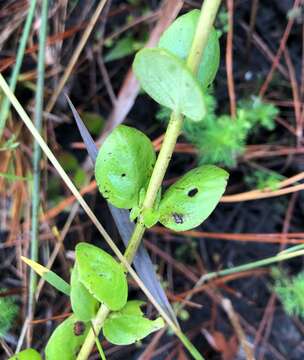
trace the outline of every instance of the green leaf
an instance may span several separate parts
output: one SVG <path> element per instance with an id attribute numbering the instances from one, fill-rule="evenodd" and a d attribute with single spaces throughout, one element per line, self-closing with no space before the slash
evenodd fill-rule
<path id="1" fill-rule="evenodd" d="M 179 112 L 195 121 L 199 121 L 205 116 L 206 108 L 203 95 L 200 84 L 194 77 L 183 61 L 166 50 L 157 48 L 153 49 L 149 48 L 145 48 L 138 52 L 133 63 L 133 69 L 143 89 L 158 103 L 169 108 L 174 111 Z"/>
<path id="2" fill-rule="evenodd" d="M 80 349 L 85 339 L 91 324 L 79 321 L 74 314 L 60 324 L 55 330 L 52 334 L 45 348 L 46 360 L 56 360 L 60 359 L 69 360 L 75 360 Z"/>
<path id="3" fill-rule="evenodd" d="M 41 356 L 36 350 L 29 348 L 18 353 L 8 359 L 9 360 L 42 360 L 42 358 Z"/>
<path id="4" fill-rule="evenodd" d="M 62 165 L 67 172 L 73 172 L 77 170 L 79 166 L 78 162 L 75 156 L 72 154 L 68 152 L 64 151 L 59 156 L 58 160 Z"/>
<path id="5" fill-rule="evenodd" d="M 200 10 L 193 10 L 177 18 L 166 30 L 161 37 L 159 43 L 159 47 L 167 50 L 181 59 L 185 61 L 190 51 L 200 14 Z M 219 66 L 220 60 L 220 49 L 218 36 L 216 30 L 212 29 L 198 69 L 198 79 L 204 89 L 213 82 Z"/>
<path id="6" fill-rule="evenodd" d="M 126 276 L 121 265 L 110 255 L 98 247 L 85 243 L 81 243 L 76 246 L 76 259 L 78 266 L 79 279 L 89 292 L 100 302 L 105 304 L 109 309 L 113 311 L 121 309 L 127 303 L 128 287 Z"/>
<path id="7" fill-rule="evenodd" d="M 152 144 L 148 137 L 141 132 L 133 128 L 124 125 L 120 125 L 108 136 L 99 151 L 95 165 L 95 176 L 100 191 L 107 200 L 116 207 L 130 209 L 139 204 L 139 196 L 141 189 L 146 187 L 152 173 L 156 158 L 155 152 Z"/>
<path id="8" fill-rule="evenodd" d="M 28 265 L 39 275 L 46 281 L 55 288 L 68 296 L 70 295 L 70 285 L 56 274 L 47 268 L 34 261 L 22 256 L 21 255 L 21 259 Z"/>
<path id="9" fill-rule="evenodd" d="M 90 133 L 90 134 L 95 135 L 99 135 L 101 132 L 103 128 L 105 123 L 105 119 L 103 117 L 96 113 L 92 112 L 82 112 L 81 115 L 81 117 L 83 121 Z"/>
<path id="10" fill-rule="evenodd" d="M 209 165 L 204 165 L 191 170 L 169 188 L 164 194 L 159 207 L 160 222 L 166 227 L 176 231 L 183 231 L 191 229 L 199 225 L 211 214 L 225 190 L 228 178 L 228 173 L 224 170 L 215 166 Z"/>
<path id="11" fill-rule="evenodd" d="M 15 302 L 15 297 L 11 296 L 1 296 L 0 294 L 0 339 L 6 336 L 11 327 L 12 327 L 19 312 L 19 308 Z M 0 289 L 0 290 L 5 292 L 7 290 L 5 289 Z"/>
<path id="12" fill-rule="evenodd" d="M 135 52 L 138 48 L 137 44 L 136 43 L 132 37 L 125 37 L 122 39 L 117 41 L 114 47 L 108 52 L 104 58 L 104 61 L 107 62 L 120 59 Z"/>
<path id="13" fill-rule="evenodd" d="M 107 318 L 104 323 L 103 332 L 106 339 L 113 344 L 120 345 L 128 345 L 140 340 L 157 330 L 161 329 L 164 325 L 163 319 L 159 317 L 155 320 L 150 320 L 144 317 L 140 307 L 144 303 L 140 301 L 135 300 L 133 301 L 128 301 L 124 308 L 123 308 L 118 312 L 112 312 Z"/>
<path id="14" fill-rule="evenodd" d="M 79 320 L 84 321 L 88 321 L 95 317 L 97 310 L 98 305 L 98 301 L 94 298 L 82 284 L 79 279 L 78 268 L 77 263 L 75 263 L 74 267 L 71 274 L 71 292 L 70 294 L 72 310 Z"/>

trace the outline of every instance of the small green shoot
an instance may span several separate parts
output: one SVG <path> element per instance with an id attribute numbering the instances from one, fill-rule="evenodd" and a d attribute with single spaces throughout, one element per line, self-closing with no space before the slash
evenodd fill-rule
<path id="1" fill-rule="evenodd" d="M 6 297 L 0 297 L 0 338 L 3 338 L 11 328 L 16 317 L 18 312 L 18 307 L 15 302 L 12 296 Z"/>
<path id="2" fill-rule="evenodd" d="M 47 282 L 54 287 L 59 291 L 67 295 L 68 297 L 70 294 L 70 288 L 69 284 L 56 274 L 47 268 L 34 261 L 22 256 L 21 255 L 21 259 L 29 266 L 39 275 Z"/>
<path id="3" fill-rule="evenodd" d="M 292 277 L 288 277 L 286 273 L 278 268 L 274 268 L 272 271 L 272 275 L 275 281 L 274 290 L 277 295 L 281 301 L 283 305 L 286 312 L 290 315 L 295 316 L 299 316 L 304 318 L 304 272 L 302 272 L 297 275 Z"/>
<path id="4" fill-rule="evenodd" d="M 274 171 L 262 170 L 258 170 L 253 172 L 253 174 L 249 175 L 248 174 L 245 178 L 246 183 L 251 186 L 262 190 L 264 189 L 277 190 L 281 181 L 284 180 L 284 176 L 283 176 L 278 173 Z"/>
<path id="5" fill-rule="evenodd" d="M 104 58 L 104 62 L 106 63 L 111 61 L 118 60 L 122 58 L 130 55 L 139 50 L 139 49 L 144 45 L 139 42 L 135 41 L 133 37 L 131 36 L 127 36 L 117 41 L 115 45 L 112 49 L 108 51 Z"/>
<path id="6" fill-rule="evenodd" d="M 237 157 L 243 154 L 245 151 L 249 136 L 254 134 L 259 129 L 264 128 L 270 131 L 274 129 L 275 125 L 274 120 L 278 113 L 278 109 L 272 104 L 262 102 L 259 98 L 254 97 L 250 100 L 244 101 L 240 101 L 238 105 L 236 118 L 231 118 L 231 116 L 226 114 L 217 116 L 215 112 L 216 108 L 216 101 L 213 95 L 205 96 L 208 109 L 206 117 L 200 123 L 194 123 L 186 118 L 183 131 L 186 138 L 198 149 L 199 155 L 199 162 L 202 164 L 223 164 L 230 167 L 235 166 L 237 161 Z M 164 117 L 164 112 L 159 114 L 160 119 Z"/>

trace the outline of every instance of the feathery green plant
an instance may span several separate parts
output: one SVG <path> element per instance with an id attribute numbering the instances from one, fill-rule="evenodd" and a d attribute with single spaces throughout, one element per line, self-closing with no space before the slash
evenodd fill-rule
<path id="1" fill-rule="evenodd" d="M 197 148 L 199 164 L 222 164 L 231 167 L 235 166 L 237 161 L 237 157 L 244 153 L 249 135 L 256 133 L 259 129 L 264 128 L 268 130 L 273 130 L 275 126 L 274 120 L 278 113 L 278 109 L 274 105 L 263 102 L 259 97 L 253 97 L 248 100 L 243 100 L 238 103 L 236 119 L 227 114 L 216 116 L 216 99 L 210 92 L 206 97 L 207 115 L 199 122 L 194 122 L 187 119 L 184 121 L 183 133 L 187 140 Z M 169 111 L 164 107 L 158 113 L 157 117 L 161 120 L 165 120 Z"/>
<path id="2" fill-rule="evenodd" d="M 289 278 L 285 271 L 281 270 L 278 268 L 274 268 L 272 271 L 272 275 L 275 281 L 274 290 L 277 295 L 282 303 L 286 312 L 290 315 L 304 317 L 304 270 L 297 275 Z"/>
<path id="3" fill-rule="evenodd" d="M 277 190 L 279 187 L 280 182 L 285 179 L 285 177 L 278 173 L 274 171 L 265 169 L 266 170 L 257 170 L 255 171 L 251 174 L 245 176 L 245 182 L 251 187 L 252 187 L 260 189 L 264 189 Z"/>
<path id="4" fill-rule="evenodd" d="M 11 327 L 16 317 L 18 311 L 18 307 L 15 302 L 13 297 L 0 297 L 0 338 L 4 337 Z"/>

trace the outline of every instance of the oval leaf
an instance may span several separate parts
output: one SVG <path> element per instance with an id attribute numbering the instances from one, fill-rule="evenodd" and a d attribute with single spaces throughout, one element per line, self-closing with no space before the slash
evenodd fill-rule
<path id="1" fill-rule="evenodd" d="M 144 303 L 140 301 L 129 301 L 125 306 L 125 307 L 118 312 L 111 313 L 105 321 L 103 328 L 103 332 L 106 339 L 113 344 L 118 345 L 128 345 L 140 340 L 157 330 L 161 329 L 164 325 L 163 318 L 158 318 L 155 320 L 150 320 L 144 317 L 140 307 Z"/>
<path id="2" fill-rule="evenodd" d="M 42 360 L 42 358 L 40 354 L 35 350 L 33 349 L 26 349 L 16 354 L 8 359 L 9 360 Z"/>
<path id="3" fill-rule="evenodd" d="M 91 294 L 100 302 L 105 304 L 110 310 L 115 311 L 120 309 L 127 303 L 128 290 L 128 286 L 125 273 L 124 273 L 123 268 L 114 258 L 98 247 L 85 243 L 81 243 L 76 246 L 76 259 L 78 266 L 78 272 L 80 281 Z"/>
<path id="4" fill-rule="evenodd" d="M 129 209 L 137 205 L 139 201 L 139 194 L 141 189 L 147 186 L 147 183 L 150 178 L 156 159 L 155 151 L 151 142 L 147 136 L 141 132 L 133 128 L 124 125 L 120 125 L 108 136 L 99 151 L 95 166 L 95 176 L 100 191 L 104 197 L 113 205 L 119 208 L 124 208 Z"/>
<path id="5" fill-rule="evenodd" d="M 98 302 L 88 291 L 82 284 L 79 279 L 78 268 L 77 263 L 75 263 L 74 267 L 71 274 L 71 290 L 70 295 L 72 310 L 79 320 L 84 321 L 88 321 L 95 317 L 98 307 Z"/>
<path id="6" fill-rule="evenodd" d="M 49 340 L 45 349 L 46 360 L 56 360 L 64 358 L 66 360 L 75 360 L 80 349 L 85 339 L 91 324 L 79 321 L 74 314 L 61 323 L 55 330 L 52 334 Z"/>
<path id="7" fill-rule="evenodd" d="M 200 121 L 205 115 L 206 109 L 203 94 L 199 83 L 190 71 L 182 61 L 174 55 L 163 49 L 157 49 L 145 48 L 138 52 L 133 63 L 133 70 L 142 87 L 155 101 L 164 106 L 169 108 L 174 111 L 179 112 L 195 121 Z"/>
<path id="8" fill-rule="evenodd" d="M 185 61 L 190 51 L 200 14 L 200 11 L 196 9 L 189 12 L 177 18 L 166 30 L 161 37 L 159 43 L 159 47 L 167 50 L 181 59 Z M 220 60 L 220 48 L 218 36 L 216 30 L 212 29 L 210 33 L 206 47 L 203 53 L 201 61 L 198 70 L 198 79 L 204 89 L 213 82 L 219 66 Z"/>
<path id="9" fill-rule="evenodd" d="M 191 170 L 169 188 L 165 193 L 160 203 L 159 210 L 160 222 L 166 227 L 176 231 L 183 231 L 191 229 L 199 225 L 211 214 L 225 190 L 229 174 L 222 169 L 212 165 L 205 165 Z"/>

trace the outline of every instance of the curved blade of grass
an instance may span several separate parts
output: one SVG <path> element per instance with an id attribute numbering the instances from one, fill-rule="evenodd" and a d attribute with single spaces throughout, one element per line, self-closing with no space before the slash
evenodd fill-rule
<path id="1" fill-rule="evenodd" d="M 159 281 L 150 257 L 143 245 L 141 244 L 133 261 L 136 271 L 143 282 L 157 301 L 163 308 L 175 323 L 178 324 L 175 314 Z M 124 209 L 119 209 L 108 203 L 108 206 L 110 210 L 124 244 L 126 248 L 128 244 L 135 227 L 134 223 L 130 221 L 129 215 L 129 211 Z M 95 143 L 69 97 L 66 95 L 67 100 L 71 109 L 80 133 L 89 155 L 94 165 L 98 153 L 98 149 Z"/>
<path id="2" fill-rule="evenodd" d="M 298 250 L 304 247 L 301 245 L 296 245 L 294 251 L 288 249 L 282 252 L 281 252 L 274 256 L 253 262 L 242 265 L 236 266 L 228 269 L 224 269 L 219 271 L 206 274 L 201 277 L 198 282 L 196 286 L 200 286 L 205 282 L 217 277 L 229 275 L 235 273 L 251 270 L 260 267 L 266 266 L 275 263 L 294 258 L 300 256 L 304 256 L 304 250 Z"/>
<path id="3" fill-rule="evenodd" d="M 21 256 L 21 259 L 32 269 L 46 281 L 51 285 L 61 292 L 67 295 L 68 296 L 70 296 L 70 285 L 64 280 L 55 273 L 38 263 L 32 260 L 25 257 Z"/>

